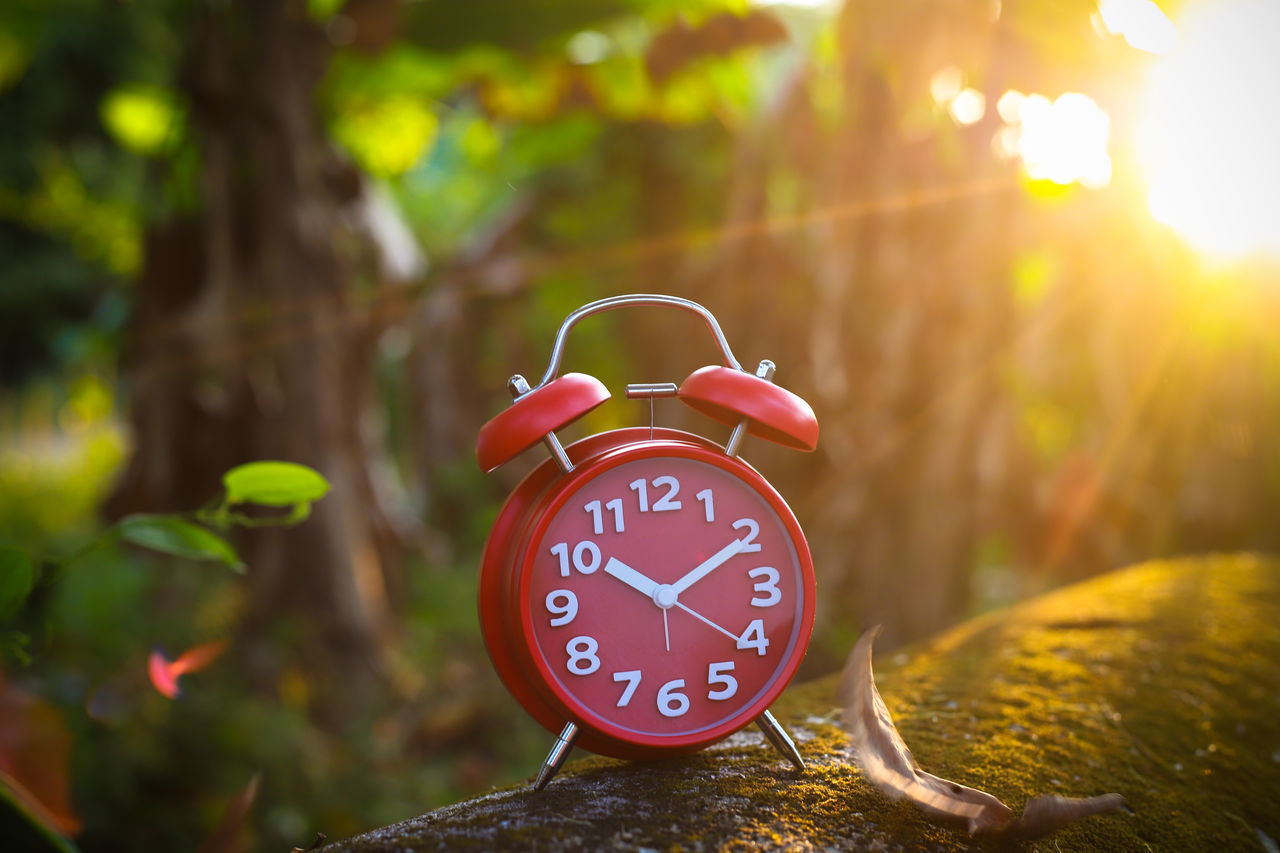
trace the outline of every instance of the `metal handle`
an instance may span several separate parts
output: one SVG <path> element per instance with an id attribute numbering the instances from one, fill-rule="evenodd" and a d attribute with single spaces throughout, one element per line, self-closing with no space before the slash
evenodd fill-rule
<path id="1" fill-rule="evenodd" d="M 618 308 L 637 306 L 669 306 L 696 314 L 704 320 L 722 355 L 726 366 L 742 370 L 740 363 L 734 356 L 716 319 L 704 306 L 690 300 L 661 294 L 630 294 L 601 299 L 582 306 L 568 316 L 557 333 L 553 346 L 548 367 L 537 385 L 532 390 L 543 387 L 558 375 L 569 330 L 579 321 L 589 316 Z"/>

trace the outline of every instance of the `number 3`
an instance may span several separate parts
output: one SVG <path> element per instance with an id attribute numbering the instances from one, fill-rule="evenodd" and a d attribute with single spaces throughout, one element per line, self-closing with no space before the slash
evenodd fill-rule
<path id="1" fill-rule="evenodd" d="M 780 579 L 779 572 L 773 567 L 764 566 L 753 569 L 747 573 L 753 579 L 764 575 L 765 579 L 754 584 L 754 590 L 758 593 L 766 594 L 766 598 L 754 597 L 750 600 L 750 604 L 755 607 L 768 607 L 778 604 L 782 597 L 777 585 Z"/>

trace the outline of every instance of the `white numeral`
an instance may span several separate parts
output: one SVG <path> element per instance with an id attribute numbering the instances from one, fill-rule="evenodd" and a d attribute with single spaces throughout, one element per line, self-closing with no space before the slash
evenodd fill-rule
<path id="1" fill-rule="evenodd" d="M 666 486 L 669 491 L 653 503 L 652 511 L 671 511 L 681 509 L 682 503 L 674 498 L 679 491 L 680 485 L 678 480 L 671 476 L 659 476 L 652 481 L 655 488 Z"/>
<path id="2" fill-rule="evenodd" d="M 568 554 L 569 556 L 569 551 L 567 543 L 561 542 L 550 547 L 550 552 L 559 558 L 559 571 L 561 577 L 568 577 L 570 573 Z"/>
<path id="3" fill-rule="evenodd" d="M 642 673 L 640 670 L 613 672 L 612 679 L 616 684 L 627 680 L 628 683 L 617 703 L 616 707 L 624 707 L 628 705 L 630 701 L 641 681 Z"/>
<path id="4" fill-rule="evenodd" d="M 736 694 L 738 685 L 736 679 L 728 673 L 734 669 L 734 663 L 730 661 L 723 662 L 709 663 L 707 685 L 722 684 L 722 688 L 718 690 L 710 690 L 707 694 L 708 699 L 718 701 L 727 700 Z"/>
<path id="5" fill-rule="evenodd" d="M 649 506 L 647 492 L 647 482 L 642 478 L 631 482 L 628 487 L 637 492 L 638 503 L 640 512 L 649 512 Z"/>
<path id="6" fill-rule="evenodd" d="M 765 656 L 769 641 L 764 634 L 763 620 L 757 619 L 751 622 L 737 641 L 736 647 L 740 650 L 745 649 L 755 649 L 760 656 Z"/>
<path id="7" fill-rule="evenodd" d="M 601 535 L 604 531 L 603 514 L 601 500 L 594 500 L 589 502 L 584 506 L 584 510 L 592 515 L 594 534 Z M 622 499 L 614 499 L 602 505 L 604 509 L 612 511 L 614 518 L 614 532 L 619 533 L 625 532 L 625 526 L 622 513 Z"/>
<path id="8" fill-rule="evenodd" d="M 616 498 L 605 503 L 605 508 L 611 510 L 614 515 L 614 522 L 615 532 L 620 533 L 625 532 L 625 526 L 623 516 L 623 503 L 621 498 Z"/>
<path id="9" fill-rule="evenodd" d="M 690 705 L 688 697 L 677 691 L 685 686 L 685 679 L 675 679 L 664 684 L 659 690 L 657 696 L 657 708 L 664 717 L 676 717 L 684 715 L 689 709 Z"/>
<path id="10" fill-rule="evenodd" d="M 750 518 L 743 518 L 734 522 L 732 526 L 735 530 L 743 528 L 749 528 L 748 534 L 742 538 L 743 545 L 741 552 L 745 553 L 750 552 L 757 552 L 761 550 L 761 546 L 754 542 L 759 533 L 759 526 L 757 522 Z"/>
<path id="11" fill-rule="evenodd" d="M 711 489 L 707 488 L 697 493 L 695 497 L 704 504 L 705 518 L 708 523 L 714 522 L 714 513 L 713 494 Z"/>
<path id="12" fill-rule="evenodd" d="M 652 483 L 655 489 L 664 487 L 668 490 L 651 505 L 648 499 L 647 489 L 648 485 L 644 479 L 638 479 L 629 483 L 629 488 L 637 493 L 639 508 L 640 512 L 659 511 L 672 511 L 680 509 L 682 505 L 681 501 L 673 499 L 678 494 L 680 486 L 679 482 L 675 477 L 663 475 L 653 479 Z"/>
<path id="13" fill-rule="evenodd" d="M 601 663 L 597 655 L 598 643 L 593 637 L 582 635 L 573 638 L 566 645 L 566 652 L 569 656 L 567 667 L 571 673 L 581 676 L 590 675 L 600 668 Z"/>
<path id="14" fill-rule="evenodd" d="M 602 558 L 598 547 L 591 540 L 584 540 L 576 545 L 572 551 L 572 566 L 585 575 L 593 573 L 600 567 Z M 561 577 L 568 577 L 570 573 L 569 549 L 567 543 L 561 542 L 550 547 L 550 552 L 559 559 L 559 572 Z"/>
<path id="15" fill-rule="evenodd" d="M 556 589 L 547 594 L 545 601 L 546 610 L 557 615 L 550 620 L 550 626 L 558 627 L 569 623 L 576 617 L 578 610 L 578 603 L 575 593 L 566 589 Z M 564 603 L 556 603 L 561 599 Z"/>
<path id="16" fill-rule="evenodd" d="M 765 579 L 754 584 L 754 590 L 758 593 L 767 594 L 766 598 L 753 597 L 749 603 L 754 607 L 769 607 L 777 604 L 781 599 L 781 593 L 777 586 L 780 579 L 779 571 L 771 567 L 763 566 L 748 571 L 748 576 L 754 578 L 764 576 Z"/>
<path id="17" fill-rule="evenodd" d="M 584 540 L 576 545 L 573 551 L 573 561 L 574 567 L 584 574 L 594 573 L 599 567 L 601 563 L 601 553 L 595 543 L 588 540 Z"/>

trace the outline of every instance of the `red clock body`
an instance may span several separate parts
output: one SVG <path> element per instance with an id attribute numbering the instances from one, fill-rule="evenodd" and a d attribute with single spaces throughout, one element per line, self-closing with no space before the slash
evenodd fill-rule
<path id="1" fill-rule="evenodd" d="M 754 468 L 704 438 L 673 430 L 630 428 L 592 436 L 566 449 L 574 468 L 565 474 L 550 459 L 528 475 L 505 503 L 487 541 L 482 564 L 479 610 L 488 651 L 505 685 L 532 716 L 553 733 L 570 721 L 580 726 L 579 744 L 593 751 L 622 758 L 653 758 L 695 751 L 733 733 L 761 715 L 791 680 L 807 648 L 814 617 L 815 584 L 811 558 L 799 524 L 781 497 Z"/>

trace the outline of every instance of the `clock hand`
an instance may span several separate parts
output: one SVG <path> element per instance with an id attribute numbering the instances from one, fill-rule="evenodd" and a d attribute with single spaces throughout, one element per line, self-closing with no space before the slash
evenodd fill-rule
<path id="1" fill-rule="evenodd" d="M 643 574 L 615 558 L 611 557 L 603 568 L 605 572 L 652 599 L 662 610 L 664 629 L 664 642 L 666 651 L 670 652 L 670 642 L 667 611 L 670 605 L 661 603 L 657 594 L 661 586 Z M 667 601 L 669 597 L 674 603 L 675 593 L 662 595 L 662 602 Z"/>
<path id="2" fill-rule="evenodd" d="M 650 578 L 618 560 L 611 557 L 603 568 L 605 572 L 645 595 L 652 598 L 659 585 Z"/>
<path id="3" fill-rule="evenodd" d="M 747 545 L 743 540 L 735 539 L 715 554 L 711 556 L 671 585 L 677 594 L 681 593 L 738 553 Z"/>
<path id="4" fill-rule="evenodd" d="M 740 641 L 740 637 L 736 635 L 680 602 L 676 601 L 674 605 L 707 625 L 723 634 L 736 642 Z"/>

